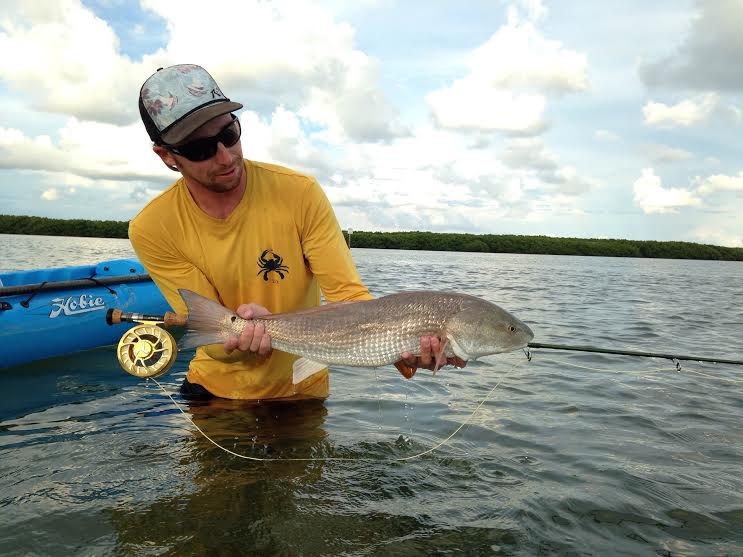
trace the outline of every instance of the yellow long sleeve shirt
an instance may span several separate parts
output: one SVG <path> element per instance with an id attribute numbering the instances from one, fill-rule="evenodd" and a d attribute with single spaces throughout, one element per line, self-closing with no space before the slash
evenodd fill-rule
<path id="1" fill-rule="evenodd" d="M 313 178 L 279 166 L 244 160 L 248 186 L 240 203 L 226 219 L 210 217 L 197 206 L 182 178 L 148 203 L 130 223 L 129 237 L 137 255 L 173 309 L 184 314 L 187 308 L 177 291 L 185 288 L 217 301 L 234 311 L 242 303 L 256 302 L 275 314 L 319 305 L 321 288 L 327 301 L 371 299 L 371 295 L 361 281 L 331 206 L 319 185 Z M 231 363 L 209 356 L 222 350 L 200 347 L 189 365 L 188 381 L 201 385 L 217 396 L 236 399 L 269 399 L 295 396 L 324 397 L 328 395 L 327 371 L 314 375 L 298 385 L 292 385 L 292 366 L 295 356 L 276 350 L 262 363 L 251 363 L 249 358 Z"/>

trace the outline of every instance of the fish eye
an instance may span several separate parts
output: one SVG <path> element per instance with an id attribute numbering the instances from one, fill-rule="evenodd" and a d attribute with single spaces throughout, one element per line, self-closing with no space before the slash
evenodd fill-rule
<path id="1" fill-rule="evenodd" d="M 230 321 L 234 323 L 236 320 L 236 316 L 232 315 L 234 316 L 231 316 Z"/>
<path id="2" fill-rule="evenodd" d="M 508 328 L 509 332 L 513 332 L 512 333 L 516 331 L 516 328 L 512 325 Z"/>

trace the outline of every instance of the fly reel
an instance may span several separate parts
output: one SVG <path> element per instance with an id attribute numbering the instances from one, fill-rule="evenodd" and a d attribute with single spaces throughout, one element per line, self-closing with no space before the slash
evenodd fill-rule
<path id="1" fill-rule="evenodd" d="M 152 315 L 136 313 L 127 313 L 111 308 L 106 315 L 106 322 L 111 325 L 127 322 L 139 323 L 126 332 L 121 338 L 117 348 L 117 356 L 120 364 L 127 373 L 140 378 L 151 378 L 158 377 L 164 374 L 172 367 L 177 355 L 177 347 L 173 336 L 157 324 L 162 323 L 165 327 L 174 326 L 184 326 L 187 318 L 167 311 L 164 315 Z"/>
<path id="2" fill-rule="evenodd" d="M 117 350 L 117 356 L 120 364 L 127 373 L 140 378 L 151 378 L 158 377 L 164 374 L 172 367 L 177 355 L 177 347 L 173 336 L 162 328 L 154 324 L 141 324 L 132 328 L 121 337 Z"/>

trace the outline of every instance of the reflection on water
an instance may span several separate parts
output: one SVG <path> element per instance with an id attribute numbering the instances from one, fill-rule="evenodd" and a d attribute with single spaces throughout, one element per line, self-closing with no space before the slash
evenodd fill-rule
<path id="1" fill-rule="evenodd" d="M 325 433 L 321 428 L 327 413 L 324 401 L 316 400 L 281 401 L 262 401 L 258 402 L 220 399 L 187 402 L 188 411 L 195 423 L 204 430 L 208 429 L 210 437 L 216 440 L 233 438 L 248 441 L 253 444 L 276 443 L 287 442 L 290 446 L 299 439 L 307 441 L 325 438 Z"/>
<path id="2" fill-rule="evenodd" d="M 734 555 L 743 553 L 743 392 L 739 368 L 690 362 L 679 373 L 669 362 L 590 354 L 533 352 L 529 363 L 521 353 L 486 358 L 463 369 L 419 374 L 405 382 L 393 367 L 376 370 L 339 367 L 331 370 L 331 397 L 325 402 L 248 403 L 222 400 L 190 405 L 176 397 L 190 417 L 215 441 L 241 455 L 269 459 L 315 458 L 311 461 L 250 461 L 227 454 L 202 437 L 159 388 L 121 372 L 110 348 L 3 371 L 0 382 L 0 553 L 4 555 L 48 554 L 205 555 L 217 554 L 360 555 L 494 554 L 499 555 Z M 738 263 L 353 250 L 360 272 L 375 294 L 423 288 L 469 292 L 497 302 L 531 325 L 538 341 L 597 345 L 740 358 L 743 327 L 743 266 Z M 92 260 L 125 256 L 120 243 L 54 238 L 49 245 L 30 237 L 24 241 L 53 250 L 43 262 L 76 263 L 75 250 Z M 451 435 L 502 377 L 504 382 L 453 439 L 436 451 L 405 462 L 397 460 L 425 452 Z M 186 371 L 187 353 L 161 381 L 167 392 L 175 393 Z M 17 255 L 2 266 L 23 266 L 25 260 Z"/>
<path id="3" fill-rule="evenodd" d="M 9 271 L 95 264 L 103 260 L 124 259 L 136 257 L 128 239 L 119 239 L 18 235 L 0 234 L 0 273 Z"/>
<path id="4" fill-rule="evenodd" d="M 315 483 L 322 475 L 322 462 L 306 462 L 288 461 L 277 463 L 247 461 L 228 456 L 192 429 L 190 438 L 182 441 L 189 446 L 178 462 L 178 468 L 190 470 L 190 489 L 166 492 L 147 505 L 111 509 L 110 521 L 117 534 L 116 548 L 126 554 L 166 550 L 178 555 L 204 554 L 209 552 L 244 554 L 249 548 L 271 550 L 282 546 L 274 519 L 278 523 L 301 517 L 295 498 L 295 483 Z M 188 404 L 188 412 L 196 424 L 215 442 L 237 453 L 257 458 L 305 457 L 319 452 L 315 449 L 327 435 L 322 428 L 327 411 L 322 401 L 303 401 L 253 404 L 237 401 L 212 401 Z"/>

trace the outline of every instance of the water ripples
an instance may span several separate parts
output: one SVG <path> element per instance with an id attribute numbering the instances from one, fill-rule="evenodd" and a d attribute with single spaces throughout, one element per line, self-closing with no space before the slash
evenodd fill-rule
<path id="1" fill-rule="evenodd" d="M 281 461 L 246 461 L 226 453 L 203 438 L 157 386 L 136 381 L 119 370 L 109 349 L 12 370 L 0 376 L 6 402 L 0 412 L 0 554 L 226 554 L 267 553 L 290 555 L 544 554 L 685 555 L 739 554 L 743 549 L 743 418 L 743 395 L 738 368 L 685 361 L 678 372 L 671 362 L 605 355 L 533 351 L 530 363 L 521 353 L 488 357 L 461 370 L 444 369 L 434 377 L 423 369 L 408 382 L 391 367 L 373 370 L 340 367 L 331 371 L 332 396 L 323 403 L 247 403 L 236 401 L 182 404 L 189 417 L 215 441 L 240 455 Z M 358 268 L 375 295 L 423 288 L 466 291 L 500 304 L 534 327 L 537 341 L 740 357 L 743 268 L 735 264 L 487 254 L 407 253 L 354 249 Z M 175 394 L 188 364 L 181 360 L 161 382 L 167 391 Z M 473 417 L 472 413 L 499 380 L 504 380 Z M 455 436 L 430 452 L 467 421 Z"/>

